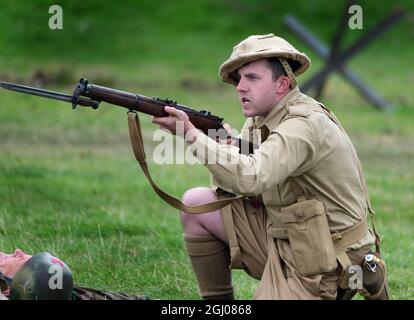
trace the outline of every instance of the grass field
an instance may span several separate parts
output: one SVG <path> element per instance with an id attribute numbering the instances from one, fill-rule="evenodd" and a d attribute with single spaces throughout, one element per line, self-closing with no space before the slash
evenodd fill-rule
<path id="1" fill-rule="evenodd" d="M 30 253 L 46 250 L 62 258 L 71 268 L 77 283 L 87 286 L 146 294 L 159 299 L 198 299 L 197 288 L 182 241 L 182 231 L 177 212 L 157 197 L 136 164 L 130 148 L 125 110 L 103 104 L 97 111 L 79 108 L 72 112 L 69 104 L 3 91 L 0 95 L 0 251 L 10 252 L 18 247 Z M 220 115 L 238 129 L 243 122 L 234 89 L 220 83 L 217 77 L 217 66 L 228 56 L 233 45 L 249 34 L 275 32 L 285 36 L 314 59 L 312 69 L 301 82 L 323 65 L 308 49 L 281 27 L 282 15 L 292 11 L 328 43 L 335 30 L 330 26 L 336 23 L 342 6 L 333 2 L 328 5 L 322 1 L 287 4 L 264 0 L 260 6 L 250 1 L 180 1 L 176 2 L 120 1 L 118 6 L 101 6 L 97 1 L 61 3 L 64 11 L 64 30 L 51 32 L 47 27 L 49 1 L 35 1 L 24 4 L 1 1 L 0 26 L 5 32 L 0 33 L 0 79 L 40 85 L 52 89 L 70 93 L 79 77 L 86 76 L 93 82 L 147 95 L 173 98 L 182 103 Z M 377 212 L 376 223 L 383 240 L 382 250 L 388 264 L 390 288 L 394 299 L 414 299 L 414 293 L 414 105 L 412 56 L 413 52 L 414 24 L 413 5 L 405 1 L 408 13 L 402 21 L 354 59 L 349 66 L 394 105 L 394 112 L 380 112 L 369 106 L 350 86 L 337 76 L 329 78 L 323 102 L 334 111 L 352 137 L 363 164 L 372 202 Z M 179 197 L 188 188 L 208 184 L 208 172 L 204 167 L 193 165 L 151 165 L 151 172 L 156 182 L 166 191 Z M 362 1 L 367 30 L 393 6 L 388 1 L 376 6 Z M 250 299 L 257 283 L 241 272 L 234 272 L 237 299 Z M 151 156 L 153 127 L 148 116 L 142 117 L 146 145 Z M 362 31 L 350 31 L 345 44 L 357 39 Z"/>

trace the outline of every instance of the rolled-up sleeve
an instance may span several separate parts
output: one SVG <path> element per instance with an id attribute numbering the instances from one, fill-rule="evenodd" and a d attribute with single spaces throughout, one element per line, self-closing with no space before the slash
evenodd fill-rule
<path id="1" fill-rule="evenodd" d="M 277 127 L 251 156 L 239 154 L 239 149 L 232 145 L 219 144 L 205 135 L 200 135 L 192 145 L 193 153 L 201 163 L 205 165 L 221 188 L 229 192 L 240 195 L 253 196 L 261 194 L 265 191 L 276 186 L 292 175 L 298 175 L 312 167 L 317 158 L 318 144 L 318 136 L 317 129 L 308 118 L 290 118 Z"/>

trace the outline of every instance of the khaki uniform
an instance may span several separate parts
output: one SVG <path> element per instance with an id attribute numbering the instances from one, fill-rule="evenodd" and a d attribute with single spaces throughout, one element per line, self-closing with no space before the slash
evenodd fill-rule
<path id="1" fill-rule="evenodd" d="M 293 183 L 309 198 L 319 200 L 325 205 L 330 232 L 341 232 L 350 228 L 367 217 L 369 202 L 355 149 L 347 135 L 327 112 L 321 104 L 300 92 L 297 86 L 279 101 L 266 118 L 256 117 L 247 119 L 241 135 L 242 139 L 253 139 L 256 143 L 264 140 L 252 156 L 240 155 L 236 147 L 217 143 L 206 136 L 199 137 L 191 146 L 199 160 L 204 163 L 212 174 L 219 198 L 229 197 L 234 194 L 249 197 L 261 196 L 264 205 L 255 209 L 248 200 L 238 200 L 222 209 L 222 218 L 229 241 L 232 268 L 243 268 L 254 277 L 262 280 L 255 294 L 255 299 L 290 299 L 335 298 L 340 271 L 339 267 L 333 272 L 309 276 L 303 276 L 298 273 L 284 226 L 279 219 L 281 208 L 291 205 L 298 200 Z M 371 229 L 363 238 L 347 247 L 351 262 L 358 265 L 376 239 Z"/>

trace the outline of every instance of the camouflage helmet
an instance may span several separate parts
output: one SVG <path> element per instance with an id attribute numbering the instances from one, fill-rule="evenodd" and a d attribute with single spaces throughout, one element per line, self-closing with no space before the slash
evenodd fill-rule
<path id="1" fill-rule="evenodd" d="M 46 252 L 42 252 L 35 255 L 30 258 L 15 275 L 12 282 L 10 296 L 10 300 L 70 300 L 72 296 L 73 280 L 71 272 L 67 265 L 57 258 Z"/>
<path id="2" fill-rule="evenodd" d="M 231 84 L 237 85 L 234 72 L 247 63 L 264 58 L 270 58 L 274 57 L 278 58 L 292 83 L 293 88 L 296 84 L 295 77 L 306 71 L 312 63 L 305 53 L 300 52 L 293 47 L 290 43 L 285 40 L 271 33 L 264 35 L 254 35 L 250 36 L 235 46 L 230 57 L 219 67 L 219 74 L 222 80 Z"/>

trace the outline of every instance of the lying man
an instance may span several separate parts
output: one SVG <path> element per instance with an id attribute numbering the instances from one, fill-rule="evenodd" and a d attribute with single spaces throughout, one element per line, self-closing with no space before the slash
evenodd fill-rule
<path id="1" fill-rule="evenodd" d="M 119 292 L 110 292 L 89 288 L 81 287 L 73 284 L 73 279 L 71 271 L 67 265 L 62 261 L 46 252 L 39 253 L 32 256 L 17 248 L 13 254 L 7 254 L 0 251 L 0 300 L 102 300 L 148 300 L 148 296 L 142 295 L 137 296 Z"/>

